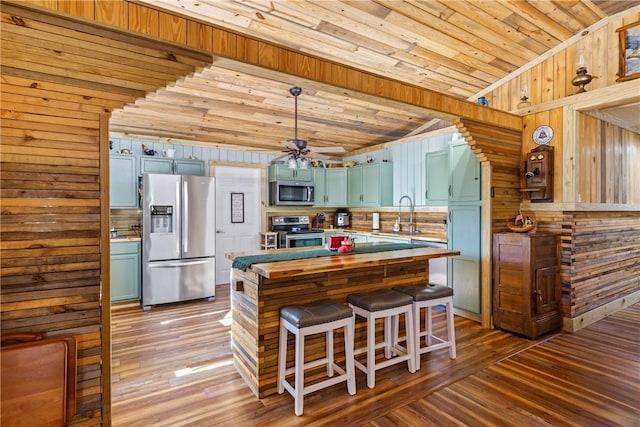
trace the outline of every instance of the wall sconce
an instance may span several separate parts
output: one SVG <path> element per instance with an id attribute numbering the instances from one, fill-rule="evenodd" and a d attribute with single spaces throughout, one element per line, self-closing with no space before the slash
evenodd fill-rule
<path id="1" fill-rule="evenodd" d="M 576 70 L 576 76 L 572 80 L 572 85 L 579 87 L 578 93 L 582 93 L 587 91 L 583 87 L 592 81 L 592 77 L 587 71 L 586 60 L 586 56 L 583 48 L 577 49 L 576 56 L 575 64 Z"/>
<path id="2" fill-rule="evenodd" d="M 521 89 L 521 93 L 520 102 L 518 105 L 518 109 L 529 107 L 532 104 L 527 100 L 529 99 L 528 94 L 528 84 L 524 83 Z"/>

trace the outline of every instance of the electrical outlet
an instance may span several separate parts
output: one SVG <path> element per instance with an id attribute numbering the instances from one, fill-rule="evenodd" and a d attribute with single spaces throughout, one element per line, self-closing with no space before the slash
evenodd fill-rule
<path id="1" fill-rule="evenodd" d="M 140 228 L 140 224 L 130 224 L 129 227 L 130 230 L 139 230 Z"/>

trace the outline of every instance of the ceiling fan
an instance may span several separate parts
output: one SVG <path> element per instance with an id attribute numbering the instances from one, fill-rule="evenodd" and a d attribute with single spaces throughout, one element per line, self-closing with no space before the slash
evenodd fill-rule
<path id="1" fill-rule="evenodd" d="M 307 146 L 307 141 L 298 138 L 298 110 L 297 99 L 303 90 L 299 87 L 295 86 L 288 91 L 294 96 L 295 104 L 294 116 L 295 120 L 294 129 L 294 138 L 286 141 L 285 144 L 287 154 L 273 160 L 277 160 L 288 155 L 290 159 L 296 160 L 301 158 L 304 159 L 308 157 L 323 159 L 329 158 L 328 153 L 342 153 L 345 151 L 343 147 L 324 147 L 312 148 Z"/>

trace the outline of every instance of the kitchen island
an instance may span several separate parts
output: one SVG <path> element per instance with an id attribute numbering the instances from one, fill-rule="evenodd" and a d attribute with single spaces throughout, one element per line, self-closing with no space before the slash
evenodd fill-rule
<path id="1" fill-rule="evenodd" d="M 232 312 L 231 345 L 235 367 L 257 397 L 264 398 L 276 392 L 279 321 L 279 310 L 281 306 L 308 303 L 322 299 L 329 299 L 345 303 L 349 294 L 388 288 L 400 285 L 417 285 L 427 283 L 429 278 L 429 259 L 456 256 L 460 252 L 426 247 L 418 247 L 407 249 L 366 253 L 351 253 L 322 257 L 252 264 L 246 271 L 232 267 L 231 278 L 231 308 Z M 307 338 L 305 345 L 305 354 L 316 358 L 324 353 L 324 335 Z M 365 322 L 356 321 L 355 349 L 364 345 L 366 338 Z M 242 256 L 269 254 L 274 250 L 225 254 L 229 260 Z M 342 334 L 336 334 L 335 341 L 336 350 L 342 348 Z M 304 249 L 281 249 L 277 251 L 303 251 Z M 337 355 L 337 360 L 343 359 L 344 355 Z"/>

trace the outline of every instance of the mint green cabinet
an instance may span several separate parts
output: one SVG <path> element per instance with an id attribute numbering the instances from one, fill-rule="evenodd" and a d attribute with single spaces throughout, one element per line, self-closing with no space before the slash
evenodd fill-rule
<path id="1" fill-rule="evenodd" d="M 480 163 L 476 156 L 472 151 L 466 141 L 462 140 L 461 142 L 451 143 L 449 153 L 449 168 L 450 174 L 449 183 L 450 187 L 449 192 L 449 201 L 472 201 L 480 199 L 481 184 L 480 177 Z"/>
<path id="2" fill-rule="evenodd" d="M 347 168 L 312 168 L 315 196 L 315 206 L 347 206 Z"/>
<path id="3" fill-rule="evenodd" d="M 347 184 L 348 188 L 348 206 L 387 206 L 392 205 L 393 191 L 393 175 L 392 164 L 387 162 L 360 165 L 348 168 Z"/>
<path id="4" fill-rule="evenodd" d="M 446 150 L 427 153 L 425 158 L 426 180 L 426 190 L 425 199 L 427 205 L 446 205 L 449 197 L 448 191 L 449 185 L 449 152 Z"/>
<path id="5" fill-rule="evenodd" d="M 141 245 L 139 241 L 125 241 L 121 242 L 111 242 L 111 301 L 139 300 L 141 292 L 141 256 L 140 249 Z"/>
<path id="6" fill-rule="evenodd" d="M 109 179 L 110 193 L 110 208 L 138 208 L 138 202 L 136 156 L 112 154 L 110 157 Z"/>
<path id="7" fill-rule="evenodd" d="M 269 167 L 268 176 L 269 182 L 280 181 L 313 181 L 313 168 L 301 169 L 292 169 L 287 166 L 289 165 L 270 165 Z"/>
<path id="8" fill-rule="evenodd" d="M 204 176 L 205 174 L 205 165 L 204 161 L 199 160 L 177 159 L 173 159 L 149 156 L 144 157 L 140 157 L 140 174 L 148 173 L 167 174 L 191 175 Z"/>
<path id="9" fill-rule="evenodd" d="M 480 202 L 465 204 L 449 204 L 448 236 L 448 246 L 450 250 L 460 251 L 460 256 L 448 258 L 448 285 L 453 288 L 454 294 L 453 299 L 454 307 L 476 314 L 481 314 L 480 271 L 480 253 L 481 209 Z"/>

